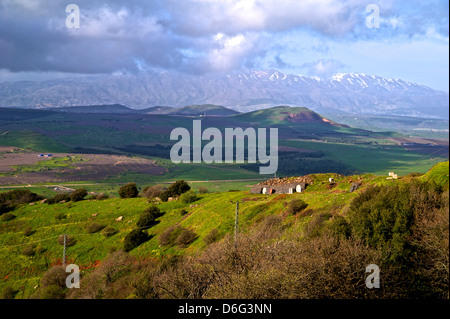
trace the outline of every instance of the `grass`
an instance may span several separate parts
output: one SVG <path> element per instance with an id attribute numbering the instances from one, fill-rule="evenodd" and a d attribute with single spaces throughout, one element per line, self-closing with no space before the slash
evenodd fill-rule
<path id="1" fill-rule="evenodd" d="M 121 249 L 124 236 L 133 229 L 140 215 L 149 204 L 145 198 L 125 199 L 114 198 L 101 201 L 86 201 L 49 205 L 45 204 L 23 205 L 14 211 L 15 219 L 8 222 L 2 222 L 0 229 L 0 262 L 3 266 L 0 270 L 0 290 L 5 286 L 25 287 L 24 297 L 29 296 L 39 282 L 40 275 L 51 265 L 61 263 L 62 247 L 56 241 L 61 234 L 68 234 L 76 238 L 77 244 L 67 248 L 67 257 L 69 262 L 79 265 L 83 271 L 89 271 L 113 249 Z M 336 214 L 344 213 L 350 201 L 357 194 L 348 192 L 351 180 L 358 177 L 335 176 L 337 185 L 334 189 L 327 189 L 327 175 L 315 174 L 316 182 L 301 194 L 271 196 L 256 194 L 250 194 L 246 191 L 225 192 L 198 194 L 201 199 L 191 204 L 186 204 L 176 201 L 158 204 L 159 209 L 165 213 L 159 220 L 158 224 L 148 230 L 153 237 L 149 241 L 131 251 L 132 255 L 142 258 L 161 258 L 166 255 L 193 253 L 205 247 L 204 239 L 213 229 L 217 229 L 221 237 L 234 232 L 235 205 L 229 201 L 244 201 L 240 206 L 240 230 L 245 233 L 252 225 L 263 220 L 266 215 L 282 215 L 286 224 L 292 225 L 292 231 L 300 231 L 308 217 L 284 216 L 288 201 L 294 198 L 300 198 L 308 204 L 308 208 L 318 212 L 332 212 Z M 198 237 L 188 248 L 170 247 L 160 247 L 158 239 L 160 234 L 176 223 L 197 233 Z M 118 233 L 110 237 L 103 236 L 101 232 L 89 234 L 85 228 L 93 222 L 118 229 Z M 32 243 L 39 245 L 43 252 L 34 256 L 27 257 L 22 254 L 22 249 Z M 366 175 L 364 186 L 375 183 L 387 183 L 386 178 Z M 25 236 L 23 232 L 28 227 L 36 231 L 30 236 Z M 56 217 L 62 213 L 66 215 L 63 220 Z M 115 221 L 119 216 L 124 216 L 121 222 Z M 184 216 L 180 213 L 183 209 L 188 212 Z M 194 189 L 200 184 L 193 184 Z M 220 187 L 226 189 L 230 185 Z"/>
<path id="2" fill-rule="evenodd" d="M 18 131 L 0 131 L 0 146 L 9 146 L 16 147 L 29 150 L 41 152 L 47 152 L 60 153 L 69 152 L 70 148 L 65 146 L 58 143 L 53 139 L 36 132 L 27 130 L 22 130 Z"/>

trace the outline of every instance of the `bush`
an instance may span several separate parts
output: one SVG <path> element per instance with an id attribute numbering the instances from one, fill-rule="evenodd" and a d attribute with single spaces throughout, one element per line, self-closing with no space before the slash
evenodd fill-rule
<path id="1" fill-rule="evenodd" d="M 88 193 L 87 193 L 86 189 L 82 188 L 74 191 L 70 194 L 70 197 L 71 201 L 75 202 L 79 201 L 84 200 Z"/>
<path id="2" fill-rule="evenodd" d="M 65 288 L 66 286 L 66 278 L 68 274 L 66 273 L 64 268 L 61 266 L 54 266 L 44 273 L 41 280 L 41 287 L 46 288 L 44 287 L 55 286 L 59 288 Z"/>
<path id="3" fill-rule="evenodd" d="M 220 238 L 219 233 L 219 231 L 215 228 L 214 228 L 205 236 L 203 240 L 206 245 L 207 245 L 211 244 L 215 242 Z"/>
<path id="4" fill-rule="evenodd" d="M 208 188 L 204 187 L 199 187 L 198 189 L 198 193 L 201 194 L 209 193 L 208 192 Z"/>
<path id="5" fill-rule="evenodd" d="M 65 219 L 67 216 L 62 212 L 60 212 L 56 214 L 55 219 L 60 220 Z"/>
<path id="6" fill-rule="evenodd" d="M 23 232 L 24 236 L 28 237 L 34 234 L 34 231 L 33 231 L 31 226 L 28 226 Z"/>
<path id="7" fill-rule="evenodd" d="M 31 244 L 27 246 L 22 250 L 22 254 L 26 256 L 31 256 L 35 255 L 36 251 L 36 247 L 32 244 Z"/>
<path id="8" fill-rule="evenodd" d="M 18 190 L 13 190 L 1 193 L 0 194 L 0 203 L 13 204 L 19 204 L 30 203 L 38 201 L 43 199 L 45 198 L 41 196 L 31 192 L 32 191 L 21 189 L 16 189 Z"/>
<path id="9" fill-rule="evenodd" d="M 180 200 L 181 202 L 185 204 L 189 204 L 194 202 L 200 199 L 193 191 L 189 191 L 181 195 Z"/>
<path id="10" fill-rule="evenodd" d="M 294 215 L 300 212 L 305 209 L 308 205 L 303 200 L 299 199 L 294 199 L 290 201 L 287 208 L 287 212 L 290 214 Z"/>
<path id="11" fill-rule="evenodd" d="M 66 245 L 67 247 L 72 246 L 76 243 L 76 239 L 73 236 L 67 235 L 66 240 Z M 57 240 L 60 245 L 64 245 L 64 235 L 60 235 Z"/>
<path id="12" fill-rule="evenodd" d="M 105 226 L 100 224 L 96 222 L 94 222 L 89 225 L 88 225 L 86 229 L 88 233 L 95 233 L 100 231 L 105 228 Z"/>
<path id="13" fill-rule="evenodd" d="M 198 238 L 197 234 L 194 232 L 188 229 L 183 229 L 177 237 L 175 241 L 175 244 L 181 247 L 186 247 Z"/>
<path id="14" fill-rule="evenodd" d="M 149 186 L 145 187 L 142 193 L 143 193 L 143 196 L 149 199 L 152 199 L 156 197 L 160 197 L 161 194 L 164 190 L 162 186 L 158 185 L 153 185 L 155 186 Z"/>
<path id="15" fill-rule="evenodd" d="M 180 215 L 183 216 L 187 214 L 189 212 L 184 209 L 183 208 L 180 212 Z"/>
<path id="16" fill-rule="evenodd" d="M 156 219 L 154 214 L 149 212 L 144 212 L 140 217 L 138 221 L 137 222 L 137 226 L 142 229 L 149 228 L 155 225 L 156 223 Z"/>
<path id="17" fill-rule="evenodd" d="M 13 220 L 15 217 L 16 219 L 16 216 L 10 213 L 6 213 L 6 214 L 1 215 L 0 220 L 1 218 L 1 221 L 5 222 Z"/>
<path id="18" fill-rule="evenodd" d="M 109 195 L 102 193 L 100 194 L 98 194 L 95 199 L 98 200 L 105 200 L 110 198 Z"/>
<path id="19" fill-rule="evenodd" d="M 124 252 L 128 252 L 137 247 L 143 243 L 149 240 L 150 238 L 148 234 L 139 229 L 134 229 L 124 237 Z"/>
<path id="20" fill-rule="evenodd" d="M 139 192 L 135 183 L 129 183 L 125 185 L 121 187 L 120 188 L 118 192 L 120 197 L 121 198 L 134 198 L 138 197 Z"/>
<path id="21" fill-rule="evenodd" d="M 350 224 L 348 223 L 344 217 L 340 216 L 335 216 L 332 220 L 329 226 L 329 228 L 334 236 L 347 239 L 351 236 L 351 232 L 352 232 Z"/>
<path id="22" fill-rule="evenodd" d="M 0 299 L 14 299 L 16 294 L 17 294 L 18 290 L 17 290 L 9 286 L 4 288 L 0 296 Z"/>
<path id="23" fill-rule="evenodd" d="M 185 247 L 194 241 L 198 237 L 196 233 L 188 229 L 182 227 L 178 225 L 176 227 L 175 225 L 170 227 L 159 236 L 159 241 L 162 246 L 168 246 L 177 245 L 181 247 Z"/>
<path id="24" fill-rule="evenodd" d="M 15 209 L 15 205 L 11 204 L 0 203 L 0 216 L 4 214 L 14 210 Z"/>
<path id="25" fill-rule="evenodd" d="M 65 193 L 60 193 L 62 194 L 58 194 L 53 197 L 47 199 L 46 203 L 49 204 L 54 204 L 62 202 L 69 202 L 71 199 L 70 195 Z"/>
<path id="26" fill-rule="evenodd" d="M 183 180 L 179 180 L 169 186 L 168 189 L 160 194 L 160 199 L 165 202 L 167 201 L 169 197 L 175 197 L 180 195 L 190 190 L 190 187 L 188 183 L 187 183 Z"/>
<path id="27" fill-rule="evenodd" d="M 105 228 L 102 231 L 102 235 L 106 237 L 110 237 L 116 234 L 117 232 L 118 234 L 118 230 L 114 229 L 116 228 L 110 227 L 109 226 Z"/>

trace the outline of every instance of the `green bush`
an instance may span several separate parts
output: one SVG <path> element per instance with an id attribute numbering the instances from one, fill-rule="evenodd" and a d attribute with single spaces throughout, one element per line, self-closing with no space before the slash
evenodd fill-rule
<path id="1" fill-rule="evenodd" d="M 399 261 L 407 259 L 411 252 L 411 246 L 408 242 L 408 238 L 411 234 L 411 226 L 414 220 L 414 207 L 411 196 L 411 185 L 407 184 L 397 184 L 388 186 L 371 186 L 354 198 L 350 205 L 349 218 L 353 233 L 355 237 L 361 239 L 366 243 L 372 247 L 381 248 L 391 261 Z"/>
<path id="2" fill-rule="evenodd" d="M 112 227 L 108 227 L 110 226 L 107 227 L 102 230 L 102 235 L 106 237 L 110 237 L 116 234 L 117 232 L 118 234 L 118 230 Z"/>
<path id="3" fill-rule="evenodd" d="M 18 291 L 18 290 L 15 289 L 11 287 L 7 286 L 2 291 L 1 296 L 0 294 L 0 299 L 14 299 Z"/>
<path id="4" fill-rule="evenodd" d="M 0 216 L 4 214 L 14 210 L 15 209 L 15 205 L 11 204 L 0 203 Z"/>
<path id="5" fill-rule="evenodd" d="M 201 194 L 209 193 L 208 192 L 208 188 L 204 187 L 199 187 L 198 189 L 198 193 Z"/>
<path id="6" fill-rule="evenodd" d="M 159 196 L 161 200 L 165 202 L 167 201 L 169 197 L 175 197 L 180 195 L 190 190 L 190 187 L 188 183 L 187 183 L 183 180 L 179 180 L 169 186 L 167 190 L 162 192 Z"/>
<path id="7" fill-rule="evenodd" d="M 76 241 L 76 240 L 73 236 L 67 235 L 66 240 L 66 245 L 67 247 L 75 245 Z M 57 240 L 60 245 L 64 245 L 64 235 L 60 235 Z"/>
<path id="8" fill-rule="evenodd" d="M 198 237 L 196 233 L 188 229 L 184 228 L 179 225 L 174 225 L 165 230 L 159 237 L 159 241 L 162 246 L 170 246 L 177 245 L 181 247 L 187 247 L 191 243 Z"/>
<path id="9" fill-rule="evenodd" d="M 30 203 L 38 201 L 43 199 L 45 198 L 41 196 L 31 192 L 32 191 L 21 189 L 16 189 L 18 190 L 13 190 L 1 193 L 0 194 L 0 203 L 13 204 L 19 204 Z"/>
<path id="10" fill-rule="evenodd" d="M 120 197 L 121 198 L 134 198 L 138 197 L 139 192 L 135 183 L 129 183 L 125 185 L 121 187 L 120 188 L 118 192 Z"/>
<path id="11" fill-rule="evenodd" d="M 185 204 L 189 204 L 194 202 L 200 199 L 193 191 L 188 191 L 180 196 L 180 201 Z"/>
<path id="12" fill-rule="evenodd" d="M 215 228 L 214 228 L 205 236 L 203 240 L 206 245 L 207 245 L 211 244 L 215 242 L 220 238 L 219 231 Z"/>
<path id="13" fill-rule="evenodd" d="M 28 226 L 23 232 L 24 236 L 28 237 L 34 234 L 35 230 L 34 232 L 31 226 Z"/>
<path id="14" fill-rule="evenodd" d="M 6 213 L 6 214 L 1 215 L 0 220 L 1 218 L 1 221 L 5 222 L 10 221 L 16 218 L 16 216 L 10 213 Z"/>
<path id="15" fill-rule="evenodd" d="M 180 212 L 180 215 L 183 216 L 187 214 L 189 212 L 184 209 L 183 208 Z"/>
<path id="16" fill-rule="evenodd" d="M 87 232 L 92 234 L 100 231 L 105 228 L 105 226 L 100 224 L 96 222 L 94 222 L 92 223 L 86 227 Z"/>
<path id="17" fill-rule="evenodd" d="M 22 250 L 22 254 L 26 256 L 31 256 L 35 255 L 36 251 L 36 247 L 32 244 L 31 244 L 27 246 Z"/>
<path id="18" fill-rule="evenodd" d="M 290 214 L 294 215 L 300 212 L 305 209 L 308 205 L 303 200 L 299 199 L 294 199 L 290 201 L 287 208 L 287 212 Z"/>
<path id="19" fill-rule="evenodd" d="M 179 234 L 175 240 L 175 244 L 181 247 L 186 247 L 191 244 L 191 243 L 197 239 L 197 234 L 191 230 L 187 229 L 183 229 Z"/>
<path id="20" fill-rule="evenodd" d="M 149 228 L 153 226 L 157 223 L 156 219 L 163 215 L 158 207 L 154 206 L 150 206 L 142 213 L 137 223 L 137 226 L 142 229 L 143 228 Z"/>
<path id="21" fill-rule="evenodd" d="M 124 250 L 125 252 L 129 252 L 143 243 L 149 240 L 150 238 L 148 234 L 139 229 L 134 229 L 124 237 Z"/>
<path id="22" fill-rule="evenodd" d="M 84 200 L 88 193 L 87 193 L 86 189 L 82 188 L 74 191 L 70 194 L 70 197 L 71 201 L 75 202 Z"/>
<path id="23" fill-rule="evenodd" d="M 53 197 L 47 199 L 46 203 L 49 204 L 56 204 L 62 202 L 69 202 L 71 199 L 70 195 L 66 193 L 62 193 L 58 194 Z"/>
<path id="24" fill-rule="evenodd" d="M 65 219 L 67 216 L 62 212 L 58 212 L 55 217 L 55 219 L 60 220 Z"/>

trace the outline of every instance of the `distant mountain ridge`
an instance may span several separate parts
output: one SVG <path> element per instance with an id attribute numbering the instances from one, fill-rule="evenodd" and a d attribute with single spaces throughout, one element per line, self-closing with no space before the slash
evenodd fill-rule
<path id="1" fill-rule="evenodd" d="M 345 74 L 338 74 L 328 79 L 323 79 L 298 75 L 288 75 L 273 70 L 271 71 L 237 71 L 222 75 L 206 75 L 198 76 L 169 72 L 164 72 L 134 75 L 106 76 L 97 76 L 37 82 L 29 81 L 0 83 L 0 106 L 21 106 L 39 108 L 110 104 L 121 104 L 133 109 L 151 109 L 155 106 L 217 105 L 221 105 L 239 112 L 247 112 L 279 105 L 285 105 L 306 107 L 319 113 L 334 114 L 385 115 L 448 119 L 449 92 L 437 91 L 425 86 L 396 79 L 390 79 L 357 73 Z"/>

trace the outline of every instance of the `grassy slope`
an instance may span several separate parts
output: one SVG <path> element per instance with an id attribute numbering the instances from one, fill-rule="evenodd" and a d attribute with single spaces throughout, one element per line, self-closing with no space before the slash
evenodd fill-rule
<path id="1" fill-rule="evenodd" d="M 74 236 L 78 242 L 67 250 L 67 257 L 70 262 L 77 264 L 87 271 L 106 256 L 111 249 L 121 248 L 124 236 L 133 228 L 142 211 L 150 205 L 143 197 L 135 199 L 112 199 L 101 201 L 87 201 L 49 205 L 45 204 L 25 205 L 13 212 L 18 217 L 10 222 L 0 222 L 0 291 L 4 286 L 25 287 L 25 296 L 29 296 L 39 282 L 40 277 L 49 265 L 60 262 L 62 255 L 62 247 L 56 241 L 58 236 L 65 233 Z M 335 214 L 345 214 L 351 200 L 357 193 L 348 192 L 352 180 L 363 179 L 363 188 L 371 184 L 393 183 L 385 178 L 372 175 L 345 177 L 328 174 L 315 174 L 315 182 L 304 193 L 291 195 L 274 195 L 270 196 L 253 194 L 244 191 L 200 194 L 201 199 L 194 203 L 195 207 L 175 201 L 159 204 L 160 209 L 166 213 L 160 219 L 160 223 L 149 230 L 149 234 L 154 236 L 151 240 L 134 249 L 131 254 L 144 258 L 161 258 L 167 254 L 194 253 L 205 246 L 203 239 L 212 229 L 217 228 L 221 235 L 233 234 L 235 206 L 229 201 L 244 200 L 240 207 L 240 227 L 243 233 L 265 216 L 274 214 L 284 216 L 284 222 L 293 231 L 300 231 L 310 216 L 285 216 L 286 205 L 293 198 L 302 198 L 315 213 L 325 212 Z M 167 247 L 159 247 L 158 237 L 167 228 L 178 223 L 195 231 L 200 237 L 187 248 Z M 93 221 L 118 229 L 119 233 L 109 238 L 104 237 L 99 233 L 89 235 L 85 228 Z M 420 178 L 433 178 L 444 175 L 448 176 L 448 164 L 438 165 L 429 173 Z M 40 246 L 45 251 L 32 257 L 25 256 L 20 252 L 31 243 Z M 330 175 L 337 179 L 337 186 L 331 189 L 327 187 Z M 22 231 L 29 226 L 37 232 L 26 238 Z M 62 211 L 67 217 L 61 220 L 54 218 Z M 179 212 L 184 208 L 189 213 L 183 216 Z M 123 221 L 119 222 L 114 220 L 123 215 Z"/>

